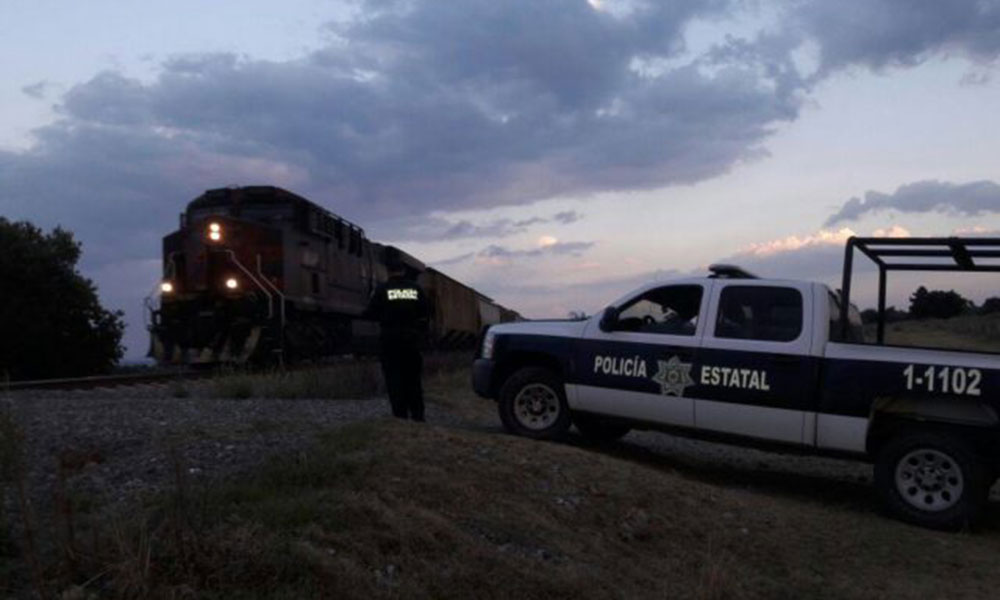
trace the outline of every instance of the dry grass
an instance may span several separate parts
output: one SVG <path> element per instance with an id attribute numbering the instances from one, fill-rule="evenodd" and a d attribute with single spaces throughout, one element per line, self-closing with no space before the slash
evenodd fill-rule
<path id="1" fill-rule="evenodd" d="M 291 399 L 329 399 L 366 398 L 384 393 L 384 384 L 379 364 L 375 359 L 345 362 L 319 368 L 261 373 L 231 370 L 212 380 L 205 393 L 211 397 L 237 399 L 260 398 Z M 471 360 L 471 356 L 463 353 L 441 353 L 426 355 L 424 371 L 428 380 L 449 376 L 459 371 L 464 372 Z M 170 391 L 172 397 L 186 397 L 192 392 L 182 384 L 175 384 Z"/>
<path id="2" fill-rule="evenodd" d="M 951 535 L 915 529 L 875 515 L 858 488 L 827 482 L 828 489 L 783 493 L 782 485 L 810 485 L 806 480 L 753 490 L 703 480 L 622 446 L 608 454 L 567 445 L 540 443 L 504 435 L 383 420 L 333 430 L 315 450 L 266 465 L 252 477 L 215 489 L 195 493 L 179 481 L 178 492 L 150 510 L 103 529 L 102 554 L 81 581 L 103 572 L 86 587 L 112 597 L 423 598 L 984 598 L 1000 584 L 994 558 L 1000 550 L 1000 524 L 994 519 L 975 535 Z"/>
<path id="3" fill-rule="evenodd" d="M 886 325 L 886 342 L 895 345 L 978 351 L 1000 353 L 1000 313 L 985 315 L 971 315 L 955 317 L 948 319 L 930 319 L 915 321 L 903 321 Z M 869 326 L 871 331 L 874 340 L 874 326 Z"/>
<path id="4" fill-rule="evenodd" d="M 868 485 L 782 473 L 692 466 L 626 443 L 600 451 L 567 444 L 539 443 L 498 433 L 493 404 L 474 397 L 468 389 L 468 371 L 431 368 L 425 381 L 429 400 L 463 417 L 473 428 L 451 428 L 385 419 L 331 430 L 313 450 L 277 459 L 242 479 L 211 488 L 193 486 L 175 455 L 175 490 L 154 503 L 108 521 L 79 516 L 77 563 L 46 556 L 47 587 L 68 597 L 155 598 L 767 598 L 987 598 L 1000 586 L 1000 513 L 996 504 L 977 532 L 954 535 L 918 529 L 888 519 L 874 512 L 874 493 Z M 22 588 L 0 591 L 30 596 L 27 578 L 21 577 Z"/>
<path id="5" fill-rule="evenodd" d="M 205 392 L 209 397 L 236 399 L 261 398 L 290 399 L 337 399 L 370 397 L 381 392 L 383 386 L 378 362 L 346 362 L 322 368 L 293 371 L 276 371 L 265 373 L 231 372 L 213 379 Z M 172 395 L 179 398 L 178 391 L 173 391 Z"/>

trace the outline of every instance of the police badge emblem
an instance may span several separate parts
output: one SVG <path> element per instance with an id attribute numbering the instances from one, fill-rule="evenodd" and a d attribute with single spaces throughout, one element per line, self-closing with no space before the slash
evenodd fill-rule
<path id="1" fill-rule="evenodd" d="M 659 384 L 663 395 L 673 395 L 679 397 L 683 397 L 685 388 L 695 383 L 690 374 L 692 367 L 692 363 L 684 363 L 675 355 L 666 361 L 658 360 L 658 371 L 652 376 L 652 380 Z"/>

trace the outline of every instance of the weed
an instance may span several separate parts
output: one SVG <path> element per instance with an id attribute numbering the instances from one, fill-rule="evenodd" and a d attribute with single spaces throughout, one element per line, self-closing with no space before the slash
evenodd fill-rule
<path id="1" fill-rule="evenodd" d="M 24 460 L 23 433 L 17 424 L 8 405 L 0 413 L 0 483 L 13 483 L 13 491 L 20 514 L 22 534 L 24 546 L 24 556 L 29 565 L 33 584 L 37 595 L 45 597 L 47 592 L 36 544 L 36 524 L 27 490 L 27 474 Z M 5 529 L 0 534 L 9 539 L 13 537 L 8 521 L 5 517 L 3 521 Z M 0 506 L 5 496 L 5 492 L 0 497 Z"/>
<path id="2" fill-rule="evenodd" d="M 173 381 L 169 387 L 169 394 L 172 398 L 181 399 L 187 398 L 191 396 L 191 393 L 187 385 L 180 381 Z"/>
<path id="3" fill-rule="evenodd" d="M 339 364 L 320 369 L 296 371 L 277 371 L 257 374 L 228 372 L 213 380 L 210 393 L 214 397 L 234 399 L 257 397 L 280 399 L 344 399 L 369 397 L 382 392 L 383 386 L 378 366 L 372 362 L 359 361 Z"/>
<path id="4" fill-rule="evenodd" d="M 249 375 L 228 375 L 213 380 L 211 388 L 213 397 L 232 399 L 247 399 L 254 396 L 254 383 L 253 376 Z"/>

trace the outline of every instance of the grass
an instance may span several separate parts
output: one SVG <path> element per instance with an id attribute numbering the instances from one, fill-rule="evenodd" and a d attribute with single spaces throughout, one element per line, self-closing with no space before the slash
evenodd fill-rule
<path id="1" fill-rule="evenodd" d="M 306 370 L 278 371 L 259 373 L 231 370 L 212 380 L 207 393 L 210 397 L 236 399 L 261 398 L 290 399 L 346 399 L 366 398 L 384 393 L 384 384 L 379 364 L 376 360 L 363 360 L 335 364 L 322 368 L 314 368 Z M 425 358 L 425 373 L 428 380 L 442 377 L 453 378 L 455 373 L 464 371 L 471 360 L 469 355 L 461 353 L 428 354 Z M 190 396 L 190 390 L 182 385 L 170 389 L 171 396 L 180 398 Z"/>
<path id="2" fill-rule="evenodd" d="M 1000 353 L 1000 313 L 985 315 L 970 315 L 954 317 L 949 319 L 927 319 L 915 321 L 903 321 L 886 325 L 886 342 L 895 345 L 978 351 Z M 872 339 L 875 339 L 874 326 L 869 325 Z"/>
<path id="3" fill-rule="evenodd" d="M 274 371 L 266 373 L 231 372 L 211 380 L 207 393 L 210 397 L 236 399 L 261 398 L 290 399 L 337 399 L 370 397 L 382 392 L 383 386 L 378 364 L 374 362 L 349 362 L 318 369 L 295 371 Z"/>
<path id="4" fill-rule="evenodd" d="M 176 492 L 141 511 L 100 528 L 98 549 L 74 581 L 63 580 L 60 590 L 92 580 L 84 589 L 109 597 L 302 598 L 774 598 L 989 597 L 1000 581 L 994 560 L 1000 548 L 1000 525 L 995 518 L 974 535 L 943 534 L 905 526 L 873 513 L 868 497 L 829 481 L 825 490 L 809 490 L 807 479 L 768 486 L 766 477 L 754 490 L 682 470 L 623 445 L 608 453 L 567 445 L 534 442 L 501 434 L 379 420 L 331 430 L 313 450 L 266 464 L 251 476 L 206 490 L 195 490 L 179 478 Z M 804 488 L 790 495 L 783 487 L 790 485 Z"/>
<path id="5" fill-rule="evenodd" d="M 77 521 L 75 551 L 70 558 L 56 542 L 42 558 L 44 585 L 32 585 L 24 555 L 6 562 L 23 574 L 0 585 L 0 595 L 27 596 L 40 587 L 66 598 L 369 598 L 976 598 L 991 597 L 1000 584 L 995 558 L 1000 552 L 1000 507 L 994 504 L 985 522 L 974 532 L 955 535 L 921 530 L 877 515 L 873 490 L 864 484 L 773 471 L 695 463 L 626 443 L 599 450 L 574 445 L 535 442 L 498 433 L 493 404 L 474 397 L 468 388 L 468 371 L 430 365 L 425 382 L 428 399 L 470 422 L 471 428 L 442 427 L 383 419 L 332 429 L 310 450 L 275 459 L 239 479 L 207 487 L 190 480 L 177 451 L 170 459 L 176 473 L 174 491 L 112 518 L 101 512 L 97 498 L 68 495 Z M 275 424 L 261 420 L 252 426 L 265 431 Z"/>

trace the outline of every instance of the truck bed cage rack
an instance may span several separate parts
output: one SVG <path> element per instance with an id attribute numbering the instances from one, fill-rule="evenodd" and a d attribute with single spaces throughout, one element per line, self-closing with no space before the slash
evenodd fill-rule
<path id="1" fill-rule="evenodd" d="M 854 250 L 859 250 L 878 266 L 879 273 L 877 343 L 884 343 L 886 280 L 888 271 L 1000 272 L 1000 238 L 926 237 L 893 238 L 881 237 L 849 237 L 845 251 L 840 313 L 841 334 L 847 339 Z"/>

